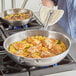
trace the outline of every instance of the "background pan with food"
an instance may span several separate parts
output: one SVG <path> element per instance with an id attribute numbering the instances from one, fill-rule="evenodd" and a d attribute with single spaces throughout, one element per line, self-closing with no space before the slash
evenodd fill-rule
<path id="1" fill-rule="evenodd" d="M 16 8 L 14 9 L 9 9 L 2 12 L 2 17 L 1 15 L 0 20 L 3 24 L 4 23 L 8 25 L 15 26 L 22 26 L 28 24 L 29 22 L 33 17 L 33 12 L 32 11 L 27 9 Z"/>
<path id="2" fill-rule="evenodd" d="M 30 18 L 30 14 L 26 13 L 17 13 L 15 14 L 11 14 L 4 17 L 4 19 L 12 21 L 19 21 L 24 20 Z"/>

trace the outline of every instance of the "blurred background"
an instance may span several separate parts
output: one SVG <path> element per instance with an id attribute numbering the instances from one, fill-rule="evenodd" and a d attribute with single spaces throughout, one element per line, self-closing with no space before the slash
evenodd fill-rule
<path id="1" fill-rule="evenodd" d="M 21 7 L 23 3 L 23 6 L 26 1 L 27 3 L 25 7 L 28 9 L 30 9 L 34 11 L 38 11 L 40 7 L 41 3 L 41 0 L 0 0 L 0 12 L 7 9 L 16 8 L 23 8 Z"/>

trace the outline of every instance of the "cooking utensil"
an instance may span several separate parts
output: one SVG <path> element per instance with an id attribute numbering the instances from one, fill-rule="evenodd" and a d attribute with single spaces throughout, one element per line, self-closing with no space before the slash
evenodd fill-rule
<path id="1" fill-rule="evenodd" d="M 48 27 L 48 24 L 52 13 L 54 12 L 50 10 L 49 10 L 46 20 L 44 27 L 45 31 Z"/>
<path id="2" fill-rule="evenodd" d="M 20 64 L 25 65 L 26 64 L 32 66 L 46 66 L 51 65 L 57 63 L 63 59 L 68 53 L 71 45 L 71 42 L 68 37 L 61 33 L 52 31 L 44 30 L 25 30 L 27 31 L 22 31 L 14 34 L 10 36 L 7 38 L 5 39 L 7 40 L 5 40 L 3 45 L 7 54 L 15 61 Z M 9 52 L 8 49 L 9 45 L 16 41 L 18 41 L 23 40 L 23 39 L 31 36 L 35 36 L 36 35 L 45 36 L 49 38 L 54 38 L 62 41 L 66 44 L 67 48 L 67 50 L 60 54 L 52 57 L 42 58 L 33 58 L 21 57 L 17 55 L 15 55 Z"/>
<path id="3" fill-rule="evenodd" d="M 24 0 L 21 6 L 21 8 L 24 8 L 26 5 L 28 1 L 29 0 Z"/>
<path id="4" fill-rule="evenodd" d="M 27 9 L 15 8 L 16 9 L 12 9 L 6 10 L 2 12 L 2 17 L 1 15 L 0 20 L 3 24 L 4 23 L 8 25 L 15 26 L 22 26 L 28 24 L 29 22 L 33 17 L 33 12 L 32 11 Z M 28 19 L 17 21 L 11 21 L 3 18 L 6 16 L 12 14 L 16 14 L 17 13 L 23 13 L 30 14 L 30 17 Z"/>

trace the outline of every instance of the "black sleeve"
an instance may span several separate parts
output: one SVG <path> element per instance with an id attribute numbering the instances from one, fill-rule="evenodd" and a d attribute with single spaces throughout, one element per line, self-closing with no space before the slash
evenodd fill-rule
<path id="1" fill-rule="evenodd" d="M 57 5 L 58 1 L 59 0 L 51 0 L 54 2 L 55 6 Z"/>

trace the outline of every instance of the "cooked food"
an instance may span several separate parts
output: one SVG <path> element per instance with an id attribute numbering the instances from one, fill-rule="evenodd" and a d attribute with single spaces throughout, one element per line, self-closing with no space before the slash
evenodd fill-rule
<path id="1" fill-rule="evenodd" d="M 64 42 L 61 41 L 56 39 L 46 37 L 40 36 L 33 36 L 26 38 L 20 41 L 15 42 L 11 44 L 10 45 L 8 48 L 8 49 L 10 53 L 24 57 L 35 58 L 43 58 L 55 56 L 64 52 L 67 48 Z"/>
<path id="2" fill-rule="evenodd" d="M 17 21 L 24 20 L 30 18 L 30 14 L 24 13 L 19 13 L 15 14 L 11 14 L 4 17 L 4 19 L 12 21 Z"/>

